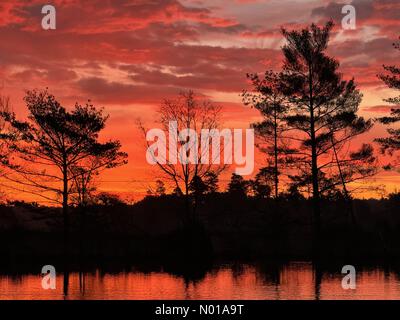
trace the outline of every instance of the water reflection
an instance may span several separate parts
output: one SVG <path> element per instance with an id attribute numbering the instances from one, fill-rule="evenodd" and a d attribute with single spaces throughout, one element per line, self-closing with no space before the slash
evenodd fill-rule
<path id="1" fill-rule="evenodd" d="M 15 275 L 0 275 L 0 299 L 280 299 L 400 299 L 400 283 L 398 273 L 389 267 L 377 267 L 359 270 L 357 274 L 357 290 L 344 290 L 341 286 L 342 275 L 340 274 L 341 268 L 333 271 L 327 271 L 320 267 L 307 262 L 292 262 L 284 265 L 267 264 L 223 264 L 206 272 L 200 277 L 194 278 L 163 270 L 150 272 L 137 270 L 129 270 L 118 273 L 105 273 L 98 270 L 90 273 L 76 272 L 61 274 L 57 276 L 57 286 L 55 290 L 45 290 L 41 288 L 41 276 L 29 274 Z"/>

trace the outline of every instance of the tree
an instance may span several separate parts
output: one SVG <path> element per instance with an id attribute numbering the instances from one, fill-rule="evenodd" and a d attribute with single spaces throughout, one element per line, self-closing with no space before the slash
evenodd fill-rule
<path id="1" fill-rule="evenodd" d="M 247 197 L 249 186 L 249 182 L 244 179 L 241 175 L 238 175 L 234 173 L 232 173 L 231 179 L 228 185 L 228 189 L 227 191 L 228 193 L 237 197 Z"/>
<path id="2" fill-rule="evenodd" d="M 260 142 L 257 144 L 260 150 L 268 155 L 269 166 L 273 174 L 274 190 L 275 199 L 279 197 L 279 176 L 281 175 L 280 166 L 287 164 L 285 161 L 287 155 L 294 152 L 288 147 L 284 137 L 284 132 L 288 130 L 285 119 L 289 110 L 286 104 L 287 97 L 283 94 L 281 86 L 280 74 L 272 71 L 267 71 L 262 79 L 256 74 L 248 74 L 247 76 L 252 83 L 253 88 L 253 92 L 244 91 L 242 95 L 244 104 L 249 105 L 260 111 L 263 117 L 263 121 L 252 124 L 256 134 Z"/>
<path id="3" fill-rule="evenodd" d="M 189 191 L 194 195 L 195 199 L 205 194 L 207 190 L 207 186 L 204 182 L 203 179 L 198 176 L 195 176 L 191 181 L 189 187 Z"/>
<path id="4" fill-rule="evenodd" d="M 254 196 L 258 198 L 267 198 L 271 196 L 272 187 L 274 178 L 276 179 L 276 173 L 275 168 L 267 167 L 263 167 L 265 168 L 261 168 L 255 177 L 255 179 L 251 181 L 251 186 Z M 276 187 L 276 183 L 275 181 L 275 185 Z M 275 196 L 277 195 L 275 192 Z"/>
<path id="5" fill-rule="evenodd" d="M 0 117 L 0 177 L 4 176 L 6 173 L 4 169 L 6 167 L 9 165 L 10 151 L 5 140 L 8 134 L 7 131 L 7 125 L 5 121 Z M 4 97 L 0 95 L 0 114 L 1 114 L 5 112 L 9 112 L 10 109 L 9 104 L 9 99 L 8 97 Z M 4 194 L 3 190 L 0 190 L 0 203 L 2 203 L 4 199 L 5 194 Z"/>
<path id="6" fill-rule="evenodd" d="M 208 194 L 212 194 L 217 192 L 218 190 L 218 174 L 212 171 L 209 171 L 204 175 L 203 180 L 206 186 L 206 193 Z"/>
<path id="7" fill-rule="evenodd" d="M 80 174 L 88 172 L 87 162 L 92 158 L 96 164 L 90 167 L 90 173 L 102 169 L 107 169 L 122 165 L 126 163 L 127 154 L 120 151 L 120 142 L 116 140 L 110 140 L 103 143 L 99 141 L 99 133 L 105 126 L 108 116 L 104 116 L 102 109 L 98 110 L 89 102 L 83 106 L 77 103 L 71 111 L 67 111 L 47 90 L 38 92 L 38 90 L 28 91 L 24 99 L 26 103 L 29 113 L 27 122 L 17 120 L 15 114 L 10 112 L 2 112 L 2 117 L 10 127 L 10 131 L 6 139 L 9 144 L 15 158 L 12 168 L 15 175 L 6 177 L 11 181 L 29 189 L 18 189 L 22 191 L 31 193 L 48 200 L 62 204 L 64 223 L 64 240 L 67 247 L 69 228 L 69 217 L 68 213 L 69 197 L 73 190 L 74 180 Z"/>
<path id="8" fill-rule="evenodd" d="M 9 165 L 9 161 L 10 151 L 6 142 L 6 139 L 9 135 L 7 128 L 7 124 L 1 116 L 0 118 L 0 165 L 5 166 Z M 9 99 L 8 97 L 0 96 L 0 115 L 5 113 L 10 112 Z M 0 171 L 0 175 L 2 175 L 4 171 Z"/>
<path id="9" fill-rule="evenodd" d="M 71 167 L 71 192 L 72 198 L 75 204 L 81 207 L 86 207 L 89 203 L 93 203 L 95 197 L 95 193 L 97 189 L 96 177 L 98 177 L 102 171 L 109 169 L 108 162 L 112 159 L 112 155 L 107 152 L 103 152 L 105 153 L 100 153 L 89 156 Z"/>
<path id="10" fill-rule="evenodd" d="M 110 193 L 105 192 L 101 192 L 94 197 L 94 203 L 98 205 L 112 207 L 123 206 L 127 204 L 118 196 L 118 195 Z"/>
<path id="11" fill-rule="evenodd" d="M 388 154 L 392 156 L 395 153 L 400 150 L 400 129 L 391 127 L 387 129 L 389 137 L 375 139 L 381 146 L 381 151 Z M 387 73 L 382 73 L 377 76 L 389 87 L 393 89 L 400 90 L 400 68 L 396 66 L 392 65 L 388 66 L 384 64 L 384 69 Z M 378 121 L 385 125 L 392 125 L 396 123 L 400 122 L 400 108 L 397 108 L 400 104 L 400 96 L 392 98 L 386 99 L 384 101 L 397 106 L 396 108 L 392 108 L 389 116 L 378 118 Z M 394 45 L 395 49 L 400 50 L 400 43 L 395 43 Z M 392 167 L 391 165 L 386 167 Z M 396 166 L 397 168 L 398 162 Z"/>
<path id="12" fill-rule="evenodd" d="M 299 146 L 297 162 L 301 165 L 302 171 L 300 177 L 311 182 L 312 190 L 314 225 L 314 242 L 317 246 L 321 228 L 320 208 L 321 182 L 327 178 L 331 179 L 330 188 L 366 177 L 375 173 L 373 170 L 351 170 L 352 159 L 345 158 L 346 152 L 340 153 L 351 139 L 369 130 L 372 126 L 371 120 L 366 120 L 356 115 L 362 97 L 353 79 L 346 81 L 342 79 L 342 75 L 338 72 L 339 64 L 335 59 L 327 56 L 326 52 L 333 23 L 329 22 L 322 29 L 314 24 L 307 28 L 297 31 L 289 31 L 281 29 L 287 43 L 282 48 L 284 55 L 284 64 L 281 79 L 283 92 L 288 97 L 290 113 L 286 118 L 287 124 L 296 131 Z M 365 157 L 372 155 L 364 153 Z M 342 174 L 337 173 L 342 170 Z M 366 159 L 362 159 L 369 163 Z"/>
<path id="13" fill-rule="evenodd" d="M 169 133 L 165 141 L 166 159 L 155 160 L 158 167 L 174 184 L 178 194 L 183 194 L 185 198 L 186 216 L 184 220 L 189 223 L 195 219 L 195 213 L 190 210 L 190 186 L 193 180 L 199 178 L 203 179 L 208 173 L 213 172 L 217 175 L 227 167 L 221 164 L 215 164 L 213 159 L 204 159 L 209 155 L 205 153 L 205 148 L 202 148 L 202 143 L 197 143 L 189 138 L 189 136 L 182 136 L 180 132 L 187 132 L 190 130 L 198 135 L 197 137 L 201 136 L 202 130 L 218 130 L 220 119 L 221 107 L 208 100 L 201 99 L 192 91 L 180 93 L 178 97 L 174 99 L 165 99 L 158 110 L 158 121 L 163 131 Z M 177 162 L 169 158 L 169 155 L 174 154 L 181 159 L 189 159 L 196 156 L 190 153 L 194 150 L 198 152 L 196 161 L 185 160 Z M 146 137 L 147 131 L 139 120 L 139 127 Z M 209 151 L 212 147 L 212 140 L 211 136 L 206 143 Z M 177 127 L 170 128 L 173 123 Z M 148 141 L 146 146 L 150 147 Z"/>
<path id="14" fill-rule="evenodd" d="M 158 197 L 162 196 L 166 194 L 166 190 L 165 185 L 163 181 L 159 179 L 158 178 L 155 182 L 155 186 L 154 190 L 150 185 L 147 190 L 147 195 L 150 196 L 158 196 Z"/>
<path id="15" fill-rule="evenodd" d="M 163 181 L 159 180 L 156 180 L 156 194 L 157 196 L 161 196 L 165 195 L 166 191 L 165 185 Z"/>
<path id="16" fill-rule="evenodd" d="M 218 187 L 218 177 L 214 172 L 210 171 L 211 172 L 208 172 L 201 178 L 197 176 L 193 178 L 190 184 L 189 189 L 192 194 L 200 195 L 217 193 Z"/>
<path id="17" fill-rule="evenodd" d="M 305 199 L 304 195 L 300 192 L 297 185 L 295 184 L 290 184 L 288 188 L 286 193 L 283 194 L 283 198 L 284 198 L 290 201 L 296 201 L 303 200 Z"/>
<path id="18" fill-rule="evenodd" d="M 95 196 L 96 186 L 94 182 L 94 178 L 100 173 L 98 171 L 94 171 L 80 167 L 75 167 L 71 169 L 72 176 L 71 199 L 73 204 L 81 208 L 85 207 L 89 204 L 93 202 Z"/>
<path id="19" fill-rule="evenodd" d="M 182 197 L 183 195 L 183 194 L 180 188 L 176 187 L 175 187 L 172 192 L 172 195 L 174 195 L 178 197 Z"/>

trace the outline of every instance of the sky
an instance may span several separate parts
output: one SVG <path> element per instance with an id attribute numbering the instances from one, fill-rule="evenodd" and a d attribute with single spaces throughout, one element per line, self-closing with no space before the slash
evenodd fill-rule
<path id="1" fill-rule="evenodd" d="M 0 5 L 0 80 L 1 94 L 9 96 L 13 109 L 20 118 L 26 117 L 26 108 L 22 100 L 26 90 L 48 88 L 68 109 L 78 102 L 84 104 L 89 98 L 95 106 L 102 107 L 111 116 L 102 138 L 119 139 L 129 156 L 129 164 L 102 174 L 99 183 L 99 190 L 115 192 L 138 200 L 161 174 L 145 160 L 145 140 L 135 125 L 138 118 L 150 127 L 154 125 L 155 113 L 162 99 L 176 96 L 182 90 L 191 89 L 223 106 L 223 125 L 230 128 L 248 128 L 249 124 L 259 119 L 258 113 L 241 104 L 240 92 L 248 87 L 245 73 L 254 72 L 261 73 L 268 69 L 278 70 L 282 63 L 281 47 L 284 43 L 280 30 L 282 26 L 288 29 L 303 27 L 312 23 L 323 24 L 331 18 L 336 23 L 328 52 L 342 63 L 340 69 L 346 79 L 354 78 L 364 96 L 361 106 L 361 116 L 376 117 L 387 113 L 390 108 L 382 99 L 397 95 L 385 86 L 375 75 L 382 71 L 382 65 L 398 64 L 399 52 L 393 49 L 392 44 L 400 36 L 400 2 L 396 0 L 317 1 L 313 0 L 110 0 L 56 0 L 51 2 L 56 9 L 56 30 L 44 30 L 41 25 L 43 0 L 1 0 Z M 356 10 L 356 30 L 343 30 L 341 26 L 343 4 L 352 4 Z M 388 191 L 393 191 L 400 180 L 400 174 L 393 172 L 382 172 L 375 179 L 374 184 L 385 185 Z M 374 137 L 384 135 L 384 128 L 378 126 L 362 138 L 370 142 Z M 257 166 L 261 166 L 263 161 L 259 156 Z"/>

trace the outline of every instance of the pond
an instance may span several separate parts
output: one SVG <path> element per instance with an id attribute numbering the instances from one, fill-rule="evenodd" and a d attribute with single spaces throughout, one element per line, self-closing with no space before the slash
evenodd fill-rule
<path id="1" fill-rule="evenodd" d="M 185 276 L 164 271 L 139 271 L 134 269 L 126 271 L 109 273 L 98 270 L 86 273 L 71 272 L 66 279 L 62 273 L 57 275 L 56 282 L 56 289 L 43 289 L 41 285 L 42 281 L 42 275 L 26 274 L 0 275 L 0 299 L 132 299 L 136 300 L 155 299 L 218 299 L 273 299 L 277 300 L 298 299 L 400 299 L 400 283 L 399 272 L 387 267 L 372 267 L 356 269 L 356 289 L 343 290 L 342 285 L 343 274 L 340 267 L 329 271 L 317 270 L 311 262 L 297 262 L 293 261 L 282 265 L 254 264 L 220 264 L 195 279 Z M 64 280 L 68 280 L 68 287 L 64 286 Z"/>

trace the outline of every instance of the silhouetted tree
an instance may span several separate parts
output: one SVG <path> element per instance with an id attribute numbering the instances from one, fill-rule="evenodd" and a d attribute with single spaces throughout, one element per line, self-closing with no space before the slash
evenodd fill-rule
<path id="1" fill-rule="evenodd" d="M 203 179 L 202 179 L 206 186 L 206 193 L 209 194 L 216 193 L 218 190 L 218 175 L 212 171 L 208 171 L 204 176 Z"/>
<path id="2" fill-rule="evenodd" d="M 1 177 L 5 174 L 6 174 L 5 168 L 9 165 L 10 149 L 9 149 L 5 139 L 8 135 L 6 122 L 0 117 L 0 177 Z M 9 103 L 9 98 L 0 95 L 0 114 L 1 114 L 5 112 L 9 112 L 10 108 Z M 0 190 L 0 201 L 1 203 L 5 195 L 3 191 L 4 190 Z"/>
<path id="3" fill-rule="evenodd" d="M 159 179 L 158 178 L 155 182 L 155 186 L 154 188 L 150 186 L 148 187 L 147 191 L 147 195 L 150 196 L 162 196 L 166 194 L 166 190 L 165 185 L 163 181 Z"/>
<path id="4" fill-rule="evenodd" d="M 389 137 L 379 138 L 375 140 L 381 145 L 382 152 L 386 153 L 392 156 L 396 152 L 400 150 L 400 129 L 391 127 L 386 130 L 389 133 Z M 400 67 L 392 65 L 390 66 L 384 65 L 384 69 L 387 73 L 382 73 L 377 76 L 389 87 L 393 89 L 400 90 Z M 378 121 L 386 125 L 392 125 L 395 123 L 400 122 L 400 109 L 398 106 L 400 105 L 400 96 L 392 98 L 387 99 L 383 100 L 398 107 L 395 108 L 392 108 L 389 116 L 378 118 Z M 400 50 L 400 44 L 395 42 L 394 47 L 398 50 Z M 389 168 L 393 166 L 391 165 L 386 167 Z M 396 163 L 396 167 L 399 165 Z"/>
<path id="5" fill-rule="evenodd" d="M 95 195 L 96 187 L 94 181 L 95 176 L 97 176 L 99 172 L 95 171 L 87 170 L 81 167 L 75 167 L 71 169 L 72 177 L 71 196 L 71 200 L 72 204 L 82 208 L 86 207 L 89 204 L 93 202 L 93 198 Z"/>
<path id="6" fill-rule="evenodd" d="M 147 195 L 150 196 L 158 196 L 158 197 L 162 196 L 166 194 L 166 190 L 164 182 L 161 180 L 157 179 L 155 182 L 155 186 L 153 189 L 150 185 L 147 190 Z"/>
<path id="7" fill-rule="evenodd" d="M 189 190 L 191 194 L 193 197 L 193 209 L 192 209 L 194 214 L 196 213 L 197 209 L 199 203 L 202 199 L 207 190 L 207 185 L 204 183 L 202 178 L 198 176 L 195 176 L 191 181 L 189 186 Z"/>
<path id="8" fill-rule="evenodd" d="M 126 205 L 126 204 L 118 195 L 106 192 L 101 192 L 94 197 L 94 203 L 97 205 L 113 207 Z"/>
<path id="9" fill-rule="evenodd" d="M 373 170 L 353 170 L 349 165 L 352 159 L 342 158 L 346 154 L 339 156 L 340 151 L 352 138 L 365 132 L 371 128 L 372 123 L 356 115 L 362 96 L 353 80 L 345 81 L 338 71 L 339 65 L 338 61 L 326 55 L 330 32 L 333 26 L 333 22 L 328 22 L 322 29 L 312 23 L 311 27 L 296 31 L 281 30 L 287 42 L 282 48 L 285 59 L 281 77 L 282 85 L 282 90 L 288 98 L 291 114 L 285 118 L 289 126 L 295 129 L 299 142 L 298 161 L 304 171 L 300 176 L 310 180 L 312 187 L 314 222 L 314 244 L 317 245 L 321 227 L 320 210 L 321 181 L 329 176 L 332 182 L 330 187 L 363 178 L 367 175 L 375 174 Z M 349 171 L 344 170 L 345 165 Z M 341 169 L 342 175 L 338 174 Z"/>
<path id="10" fill-rule="evenodd" d="M 276 178 L 276 173 L 275 168 L 267 167 L 265 167 L 260 169 L 256 176 L 254 180 L 251 180 L 251 186 L 254 196 L 258 198 L 267 198 L 271 196 L 272 187 L 274 178 Z"/>
<path id="11" fill-rule="evenodd" d="M 296 201 L 305 199 L 304 195 L 299 191 L 298 186 L 297 184 L 290 184 L 287 190 L 288 191 L 283 194 L 283 198 L 284 198 L 291 201 L 295 200 Z"/>
<path id="12" fill-rule="evenodd" d="M 238 175 L 234 173 L 232 173 L 231 179 L 228 185 L 227 193 L 228 191 L 228 193 L 237 197 L 246 197 L 248 193 L 249 189 L 249 181 L 247 181 L 240 175 Z"/>
<path id="13" fill-rule="evenodd" d="M 12 133 L 6 138 L 15 158 L 13 170 L 15 175 L 6 177 L 11 181 L 27 188 L 18 190 L 37 195 L 45 199 L 61 203 L 63 208 L 65 244 L 68 244 L 69 220 L 68 210 L 69 202 L 69 197 L 73 189 L 73 181 L 76 176 L 75 167 L 85 171 L 85 163 L 90 157 L 100 161 L 90 170 L 94 171 L 104 168 L 112 168 L 126 163 L 127 154 L 119 151 L 121 146 L 119 141 L 111 140 L 103 143 L 99 142 L 99 132 L 104 128 L 108 116 L 104 116 L 102 110 L 98 110 L 89 102 L 84 106 L 76 104 L 72 111 L 68 111 L 58 102 L 54 96 L 45 91 L 39 92 L 35 91 L 28 91 L 24 99 L 27 105 L 29 113 L 27 122 L 17 120 L 14 113 L 8 112 L 2 112 L 2 117 L 9 125 Z M 51 196 L 49 192 L 55 194 L 55 198 Z"/>
<path id="14" fill-rule="evenodd" d="M 172 192 L 172 194 L 176 196 L 181 197 L 183 196 L 183 194 L 180 188 L 176 187 L 175 187 Z"/>
<path id="15" fill-rule="evenodd" d="M 189 187 L 189 189 L 192 193 L 193 194 L 203 195 L 204 194 L 209 194 L 217 192 L 218 188 L 218 177 L 214 172 L 210 171 L 211 172 L 208 172 L 201 178 L 197 176 L 193 178 Z"/>
<path id="16" fill-rule="evenodd" d="M 159 196 L 165 195 L 166 191 L 165 185 L 163 181 L 159 180 L 156 180 L 156 195 Z"/>
<path id="17" fill-rule="evenodd" d="M 261 151 L 267 154 L 270 169 L 269 171 L 273 173 L 274 191 L 275 198 L 278 198 L 279 192 L 279 177 L 281 173 L 279 169 L 281 166 L 287 164 L 285 160 L 287 155 L 293 153 L 284 137 L 284 132 L 288 130 L 285 119 L 289 110 L 286 104 L 287 97 L 283 94 L 281 86 L 280 74 L 272 71 L 267 71 L 262 79 L 256 74 L 248 74 L 247 76 L 253 84 L 253 91 L 244 91 L 242 95 L 244 104 L 249 105 L 260 111 L 263 117 L 263 121 L 252 124 L 258 139 L 257 145 Z"/>
<path id="18" fill-rule="evenodd" d="M 208 172 L 213 172 L 217 175 L 225 169 L 225 165 L 212 163 L 216 156 L 211 153 L 207 154 L 204 147 L 200 141 L 193 141 L 187 136 L 182 137 L 179 133 L 186 129 L 193 130 L 199 138 L 203 130 L 218 130 L 220 119 L 221 107 L 208 100 L 198 98 L 194 92 L 193 91 L 183 92 L 175 99 L 165 99 L 160 107 L 158 111 L 160 124 L 162 129 L 169 134 L 166 138 L 165 145 L 167 159 L 158 160 L 154 159 L 161 170 L 175 185 L 176 190 L 181 190 L 177 193 L 185 195 L 186 216 L 184 221 L 190 223 L 196 218 L 194 212 L 191 213 L 189 192 L 192 181 L 195 177 L 204 178 Z M 212 141 L 211 136 L 205 144 L 212 150 Z M 146 136 L 147 131 L 139 120 L 139 127 Z M 168 158 L 170 154 L 175 154 L 178 158 L 178 162 Z M 170 128 L 171 123 L 176 123 L 176 128 Z M 195 155 L 191 151 L 196 150 L 197 154 Z"/>
<path id="19" fill-rule="evenodd" d="M 97 189 L 96 186 L 96 179 L 100 174 L 103 171 L 109 168 L 108 163 L 110 160 L 110 154 L 106 153 L 103 153 L 89 156 L 81 161 L 77 164 L 70 168 L 72 178 L 71 185 L 71 194 L 72 198 L 76 205 L 83 207 L 93 202 L 93 198 Z"/>
<path id="20" fill-rule="evenodd" d="M 189 186 L 189 191 L 196 197 L 201 196 L 205 194 L 207 190 L 207 186 L 203 181 L 203 179 L 198 176 L 195 176 L 191 181 L 190 185 Z"/>
<path id="21" fill-rule="evenodd" d="M 7 138 L 10 134 L 7 129 L 7 124 L 1 116 L 0 118 L 0 165 L 4 167 L 8 165 L 9 165 L 9 160 L 10 150 L 8 147 L 7 142 Z M 9 98 L 8 97 L 0 96 L 0 115 L 3 114 L 10 112 Z M 0 172 L 0 176 L 4 173 L 1 167 Z"/>

